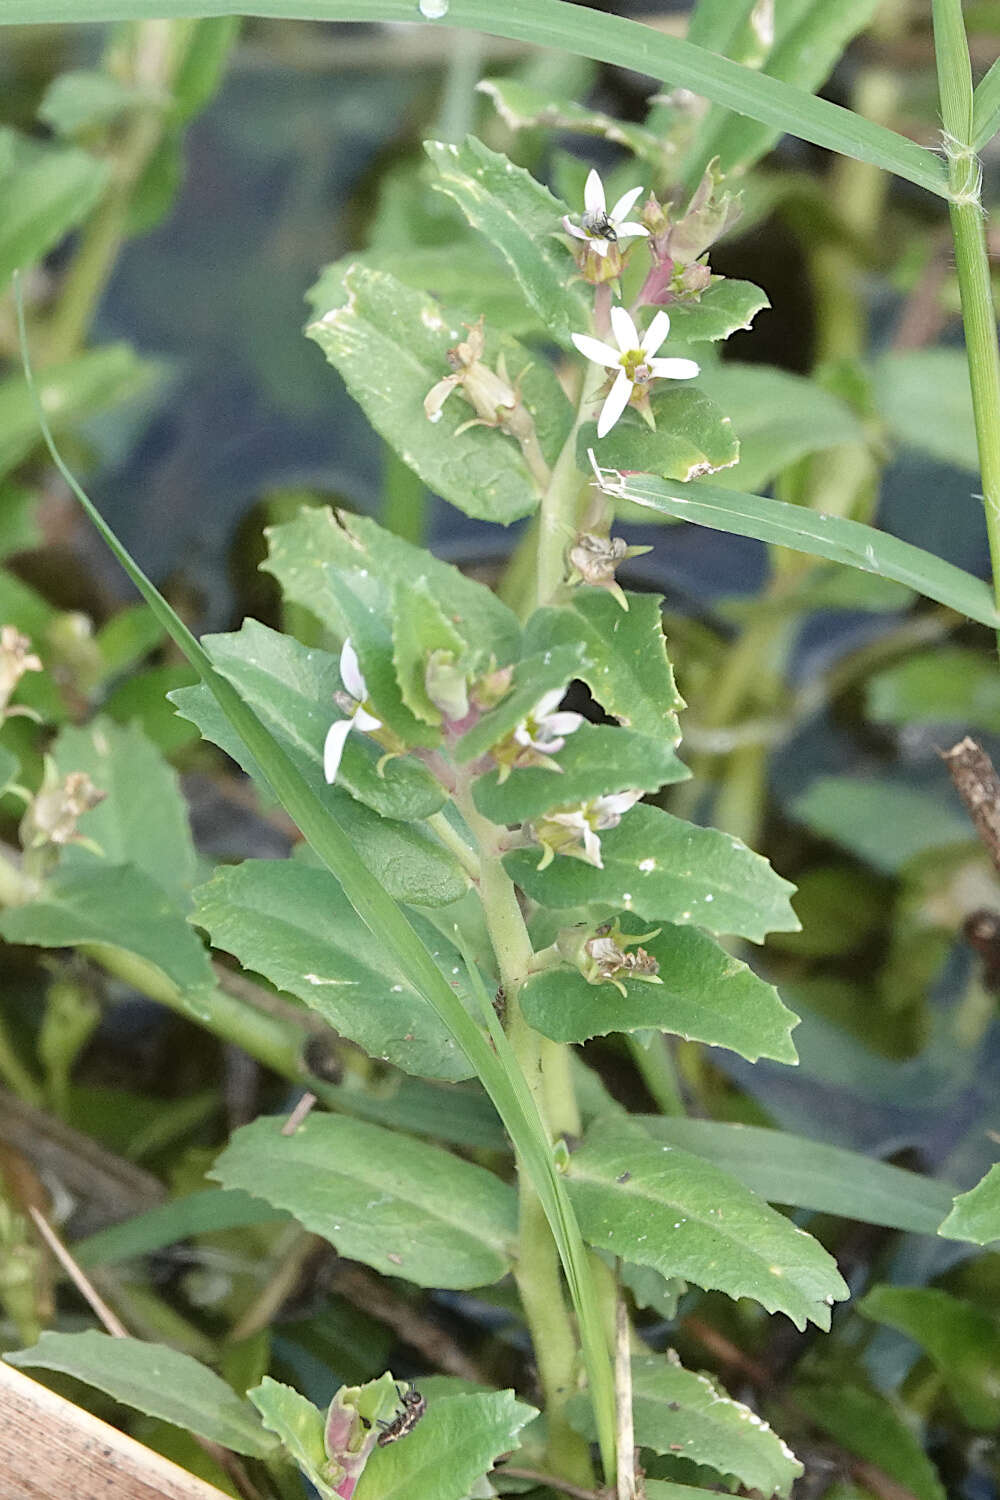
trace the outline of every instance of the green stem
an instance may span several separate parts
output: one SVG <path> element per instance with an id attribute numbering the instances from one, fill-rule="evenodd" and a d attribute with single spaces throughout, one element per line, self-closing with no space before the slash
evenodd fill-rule
<path id="1" fill-rule="evenodd" d="M 984 510 L 992 564 L 995 597 L 1000 598 L 1000 357 L 981 196 L 982 170 L 974 148 L 974 109 L 971 65 L 960 0 L 932 0 L 940 99 L 951 193 L 950 212 L 965 333 L 980 464 Z"/>
<path id="2" fill-rule="evenodd" d="M 586 482 L 577 465 L 576 447 L 579 428 L 588 419 L 595 392 L 603 380 L 603 372 L 588 365 L 582 377 L 576 415 L 573 426 L 563 445 L 542 498 L 538 518 L 535 595 L 536 608 L 556 601 L 566 579 L 566 551 L 578 530 L 581 495 Z"/>
<path id="3" fill-rule="evenodd" d="M 635 1036 L 627 1035 L 626 1040 L 635 1065 L 647 1088 L 662 1114 L 675 1117 L 685 1116 L 686 1110 L 668 1037 L 660 1035 L 654 1037 L 650 1046 L 646 1047 Z"/>

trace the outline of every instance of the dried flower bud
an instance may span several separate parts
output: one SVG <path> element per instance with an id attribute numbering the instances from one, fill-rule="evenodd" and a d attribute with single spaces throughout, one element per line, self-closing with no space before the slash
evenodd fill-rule
<path id="1" fill-rule="evenodd" d="M 452 651 L 438 649 L 429 653 L 425 671 L 425 685 L 427 694 L 434 706 L 440 710 L 446 720 L 454 722 L 464 720 L 469 713 L 469 698 L 466 672 Z"/>
<path id="2" fill-rule="evenodd" d="M 78 819 L 105 799 L 106 793 L 95 786 L 86 772 L 74 771 L 60 779 L 52 761 L 46 760 L 42 785 L 29 805 L 20 825 L 21 846 L 27 851 L 40 849 L 47 845 L 59 848 L 71 843 L 78 843 L 91 848 L 96 848 L 92 841 L 77 832 Z"/>
<path id="3" fill-rule="evenodd" d="M 613 923 L 602 924 L 591 935 L 586 928 L 565 929 L 557 937 L 557 947 L 564 958 L 578 969 L 588 983 L 596 985 L 611 983 L 625 996 L 626 990 L 623 982 L 625 978 L 648 983 L 661 983 L 658 961 L 640 945 L 658 936 L 659 928 L 643 934 L 630 935 L 623 933 L 616 918 Z"/>
<path id="4" fill-rule="evenodd" d="M 30 649 L 32 642 L 13 625 L 8 624 L 0 628 L 0 719 L 17 715 L 35 716 L 23 707 L 9 708 L 9 701 L 21 678 L 29 671 L 35 672 L 43 670 L 42 662 Z"/>
<path id="5" fill-rule="evenodd" d="M 603 537 L 587 531 L 578 535 L 568 552 L 568 560 L 571 566 L 570 583 L 582 583 L 609 591 L 624 610 L 628 610 L 628 600 L 615 579 L 616 569 L 623 561 L 650 551 L 650 546 L 629 546 L 623 538 Z"/>

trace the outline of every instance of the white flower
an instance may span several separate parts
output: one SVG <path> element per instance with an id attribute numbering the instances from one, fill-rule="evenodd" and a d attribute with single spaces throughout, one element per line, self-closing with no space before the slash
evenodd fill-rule
<path id="1" fill-rule="evenodd" d="M 583 721 L 582 715 L 571 711 L 553 712 L 564 695 L 562 689 L 554 689 L 543 696 L 529 715 L 516 726 L 513 732 L 513 738 L 519 745 L 531 748 L 545 755 L 555 754 L 564 747 L 566 736 L 576 730 Z"/>
<path id="2" fill-rule="evenodd" d="M 597 868 L 603 868 L 599 833 L 617 827 L 623 816 L 644 795 L 640 789 L 629 789 L 619 793 L 596 797 L 574 807 L 550 812 L 533 824 L 531 830 L 544 850 L 538 869 L 545 869 L 557 853 L 577 858 Z"/>
<path id="3" fill-rule="evenodd" d="M 354 729 L 367 733 L 382 727 L 382 723 L 365 709 L 364 704 L 369 694 L 352 642 L 348 638 L 344 643 L 340 658 L 340 675 L 346 692 L 335 694 L 335 702 L 348 713 L 348 717 L 334 721 L 326 735 L 323 754 L 325 780 L 331 785 L 336 779 L 348 734 Z"/>
<path id="4" fill-rule="evenodd" d="M 653 357 L 669 333 L 670 320 L 666 312 L 658 310 L 641 339 L 630 315 L 622 306 L 613 306 L 610 315 L 617 348 L 586 334 L 572 334 L 573 343 L 587 359 L 618 372 L 598 419 L 597 434 L 600 439 L 611 430 L 626 408 L 637 386 L 643 391 L 653 378 L 689 379 L 699 375 L 699 365 L 690 359 Z"/>
<path id="5" fill-rule="evenodd" d="M 585 210 L 579 226 L 568 216 L 564 216 L 562 222 L 567 233 L 577 239 L 584 241 L 601 257 L 607 256 L 611 244 L 623 238 L 648 236 L 649 230 L 639 223 L 626 221 L 626 216 L 642 192 L 642 187 L 636 187 L 622 196 L 609 213 L 606 207 L 605 189 L 599 175 L 593 168 L 588 174 L 584 191 Z"/>

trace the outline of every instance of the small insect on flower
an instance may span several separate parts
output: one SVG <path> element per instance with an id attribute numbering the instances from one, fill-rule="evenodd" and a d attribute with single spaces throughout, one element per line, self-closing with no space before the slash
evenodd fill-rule
<path id="1" fill-rule="evenodd" d="M 411 1382 L 405 1388 L 396 1386 L 403 1407 L 391 1421 L 376 1424 L 381 1428 L 377 1440 L 378 1446 L 386 1446 L 409 1434 L 425 1414 L 427 1406 L 426 1399 Z"/>
<path id="2" fill-rule="evenodd" d="M 585 210 L 578 225 L 567 215 L 562 218 L 563 229 L 572 237 L 585 242 L 602 258 L 608 254 L 610 245 L 617 244 L 620 239 L 647 236 L 650 232 L 640 223 L 627 221 L 626 217 L 643 191 L 641 186 L 630 190 L 617 201 L 611 210 L 607 210 L 605 190 L 599 174 L 593 168 L 588 175 L 584 191 Z"/>

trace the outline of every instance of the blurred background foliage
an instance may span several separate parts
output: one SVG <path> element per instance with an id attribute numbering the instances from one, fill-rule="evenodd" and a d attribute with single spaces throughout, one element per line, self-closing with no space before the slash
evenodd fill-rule
<path id="1" fill-rule="evenodd" d="M 573 196 L 588 162 L 615 169 L 619 148 L 557 127 L 512 131 L 474 82 L 500 74 L 638 125 L 649 110 L 649 79 L 554 53 L 439 30 L 223 21 L 150 29 L 12 28 L 0 57 L 0 171 L 18 172 L 0 231 L 0 270 L 31 262 L 25 289 L 47 411 L 112 524 L 196 629 L 233 629 L 245 615 L 306 633 L 259 571 L 265 525 L 309 504 L 333 502 L 368 512 L 492 580 L 518 538 L 440 505 L 389 455 L 313 345 L 302 338 L 306 294 L 323 266 L 360 247 L 395 253 L 455 243 L 457 277 L 468 241 L 446 199 L 420 190 L 420 140 L 475 133 Z M 679 1085 L 692 1115 L 770 1125 L 916 1168 L 965 1190 L 990 1166 L 1000 1130 L 994 957 L 976 955 L 962 933 L 972 912 L 1000 904 L 997 879 L 950 789 L 939 752 L 967 731 L 1000 749 L 1000 691 L 988 631 L 898 588 L 691 526 L 628 525 L 629 539 L 653 543 L 627 582 L 663 592 L 694 780 L 672 791 L 671 808 L 736 831 L 798 884 L 803 933 L 773 938 L 760 962 L 802 1019 L 797 1070 L 677 1044 Z M 726 359 L 761 367 L 756 381 L 709 372 L 745 446 L 732 484 L 869 520 L 976 573 L 988 567 L 950 239 L 938 203 L 914 188 L 786 138 L 743 178 L 744 213 L 712 253 L 714 270 L 759 283 L 773 307 L 726 346 Z M 862 1301 L 838 1311 L 830 1339 L 814 1342 L 718 1296 L 637 1305 L 648 1333 L 757 1398 L 807 1461 L 801 1496 L 996 1496 L 1000 1256 L 952 1241 L 812 1216 Z M 46 1141 L 45 1192 L 62 1183 L 76 1237 L 202 1182 L 226 1128 L 283 1099 L 287 1084 L 77 957 L 5 948 L 0 1121 L 6 1179 Z M 29 634 L 46 667 L 19 695 L 43 720 L 8 719 L 0 738 L 29 787 L 39 784 L 43 745 L 96 714 L 139 727 L 182 774 L 201 860 L 287 852 L 291 831 L 163 699 L 190 678 L 97 547 L 41 453 L 18 367 L 12 301 L 0 297 L 0 617 Z M 387 1364 L 519 1380 L 525 1341 L 504 1294 L 428 1296 L 331 1261 L 317 1240 L 274 1223 L 198 1234 L 145 1260 L 93 1257 L 134 1329 L 177 1343 L 245 1383 L 271 1364 L 317 1400 Z M 823 92 L 926 143 L 938 132 L 929 4 L 886 0 L 833 69 Z M 676 1107 L 651 1046 L 589 1045 L 590 1083 L 641 1109 Z M 441 1125 L 441 1092 L 351 1057 L 338 1063 L 406 1120 Z M 996 57 L 1000 4 L 970 0 L 965 12 L 980 69 Z M 177 1432 L 141 1423 L 136 1434 L 229 1487 L 229 1480 Z M 455 1138 L 473 1153 L 496 1148 L 475 1096 Z M 684 5 L 604 6 L 681 32 Z M 950 1339 L 932 1336 L 931 1293 L 952 1296 Z M 32 1261 L 34 1314 L 51 1307 L 51 1288 Z M 987 202 L 996 197 L 998 141 L 986 153 Z M 20 806 L 7 794 L 4 835 L 13 843 Z M 61 1326 L 79 1326 L 82 1309 L 67 1296 Z M 32 1258 L 8 1227 L 7 1255 Z"/>

